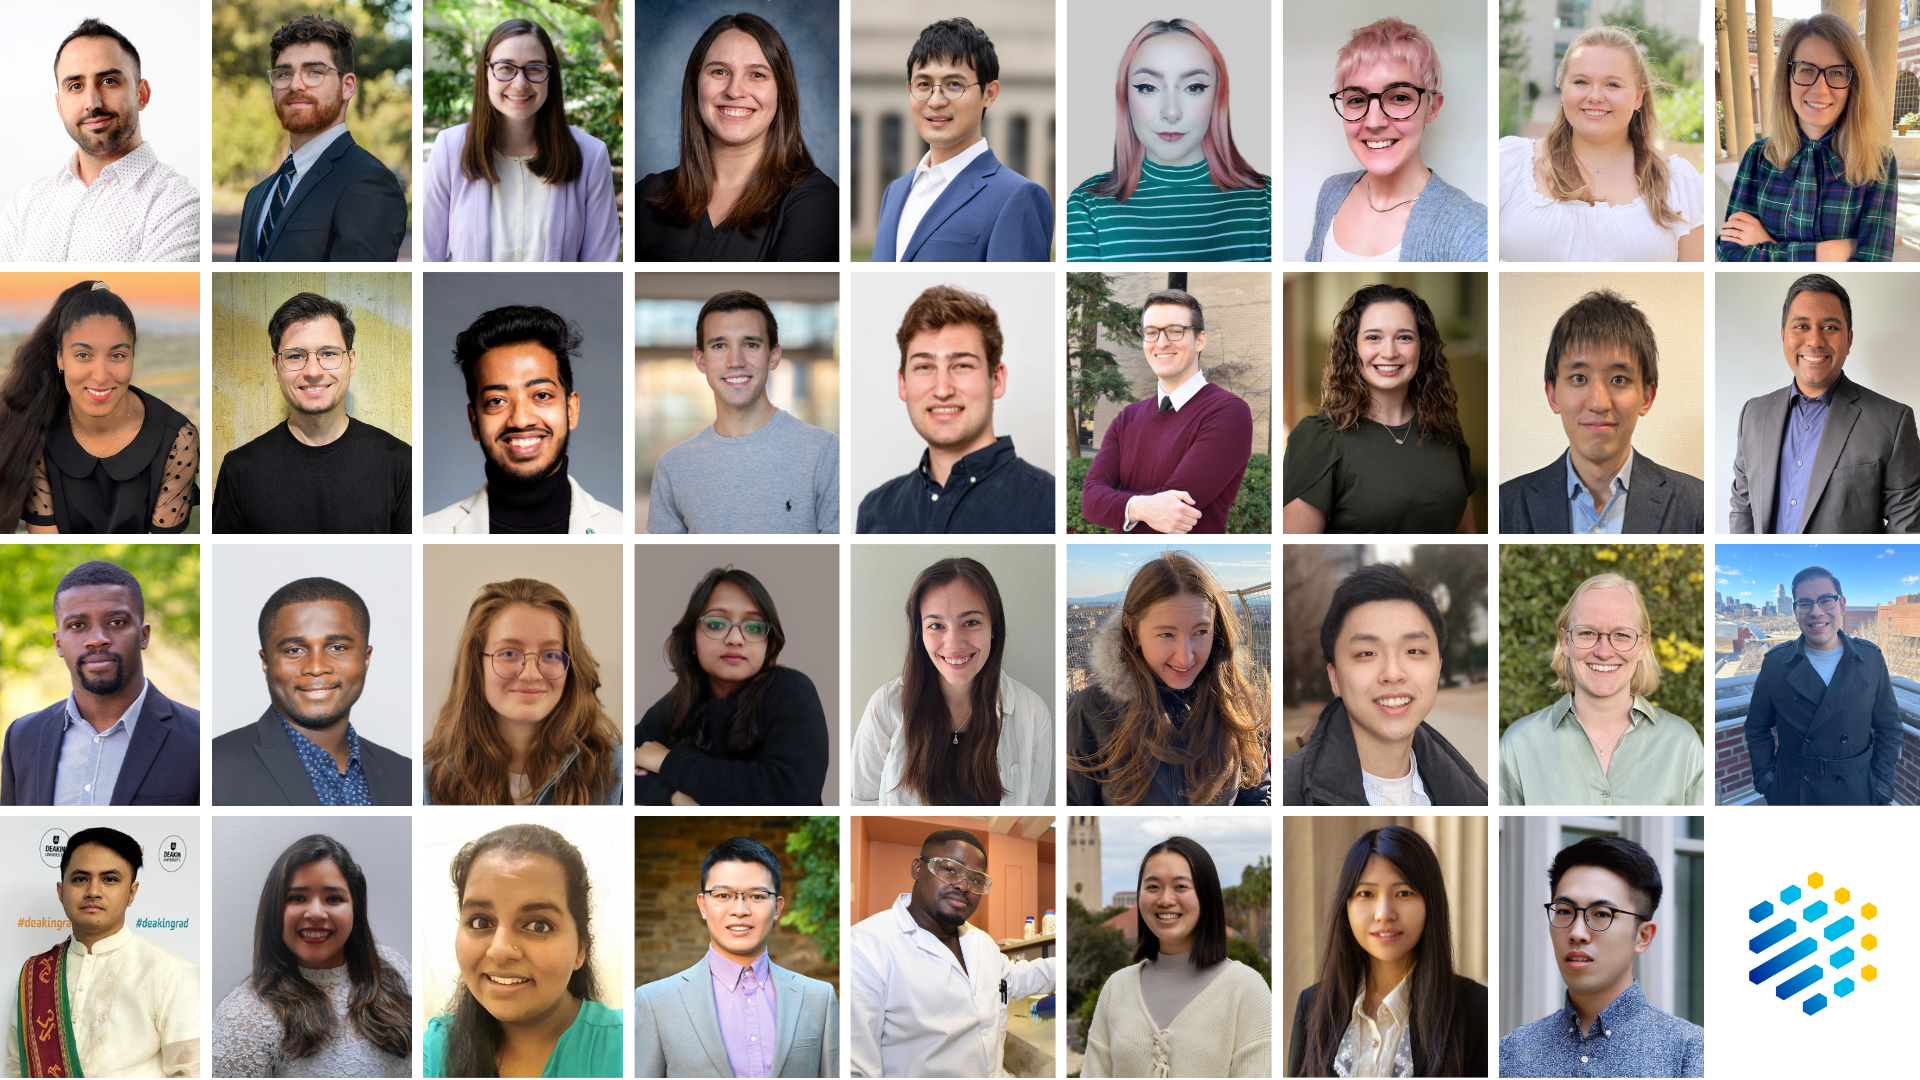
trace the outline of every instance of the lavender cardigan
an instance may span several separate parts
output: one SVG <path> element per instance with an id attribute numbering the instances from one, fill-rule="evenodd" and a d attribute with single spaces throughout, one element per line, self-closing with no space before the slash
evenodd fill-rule
<path id="1" fill-rule="evenodd" d="M 491 182 L 467 180 L 459 165 L 470 125 L 462 124 L 443 130 L 434 142 L 428 163 L 421 213 L 426 261 L 491 262 L 490 223 Z M 543 262 L 619 261 L 620 233 L 609 154 L 604 142 L 576 128 L 568 127 L 583 156 L 581 176 L 573 182 L 552 186 Z"/>

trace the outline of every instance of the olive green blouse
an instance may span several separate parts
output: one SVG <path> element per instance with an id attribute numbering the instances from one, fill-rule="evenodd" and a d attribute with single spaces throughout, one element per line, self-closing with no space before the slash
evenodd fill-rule
<path id="1" fill-rule="evenodd" d="M 1297 497 L 1326 515 L 1326 533 L 1451 533 L 1457 531 L 1473 489 L 1469 447 L 1462 441 L 1435 443 L 1420 438 L 1417 421 L 1409 428 L 1394 428 L 1406 441 L 1398 443 L 1383 423 L 1366 419 L 1356 432 L 1336 432 L 1323 415 L 1316 414 L 1297 423 L 1287 439 L 1283 476 L 1283 506 Z"/>
<path id="2" fill-rule="evenodd" d="M 1689 722 L 1635 695 L 1630 715 L 1630 726 L 1617 743 L 1609 769 L 1602 771 L 1592 742 L 1575 715 L 1573 694 L 1568 693 L 1552 706 L 1514 721 L 1499 739 L 1500 803 L 1509 806 L 1702 805 L 1705 775 L 1702 739 Z"/>

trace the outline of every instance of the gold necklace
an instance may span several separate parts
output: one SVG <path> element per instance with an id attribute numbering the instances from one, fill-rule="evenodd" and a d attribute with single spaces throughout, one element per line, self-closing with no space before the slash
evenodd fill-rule
<path id="1" fill-rule="evenodd" d="M 1404 434 L 1394 435 L 1394 428 L 1381 421 L 1374 420 L 1386 429 L 1397 445 L 1404 445 L 1406 438 L 1410 436 L 1412 427 L 1417 421 L 1417 416 L 1403 425 L 1406 430 Z"/>
<path id="2" fill-rule="evenodd" d="M 1578 162 L 1595 175 L 1612 167 L 1631 154 L 1633 150 L 1631 146 L 1627 150 L 1604 166 L 1595 167 L 1583 161 Z"/>

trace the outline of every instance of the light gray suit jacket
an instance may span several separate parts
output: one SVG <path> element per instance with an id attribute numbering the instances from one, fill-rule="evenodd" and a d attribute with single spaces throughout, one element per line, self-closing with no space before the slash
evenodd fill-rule
<path id="1" fill-rule="evenodd" d="M 1842 373 L 1831 391 L 1833 398 L 1816 452 L 1803 505 L 1800 532 L 1865 534 L 1920 531 L 1920 445 L 1913 409 L 1855 383 Z M 1770 531 L 1775 520 L 1780 456 L 1793 386 L 1748 400 L 1740 416 L 1729 522 L 1732 534 Z"/>
<path id="2" fill-rule="evenodd" d="M 719 1026 L 706 954 L 693 967 L 638 988 L 635 993 L 635 1077 L 731 1077 L 735 1076 Z M 772 964 L 771 971 L 775 992 L 776 1040 L 772 1074 L 778 1077 L 834 1077 L 840 1074 L 837 996 L 832 986 Z"/>

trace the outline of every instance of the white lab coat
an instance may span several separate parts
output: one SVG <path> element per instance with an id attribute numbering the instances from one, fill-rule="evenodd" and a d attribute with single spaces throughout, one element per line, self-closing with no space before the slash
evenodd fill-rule
<path id="1" fill-rule="evenodd" d="M 852 1008 L 847 1052 L 849 1074 L 854 1077 L 1001 1077 L 1008 1006 L 1000 1000 L 1000 980 L 1007 980 L 1009 999 L 1054 992 L 1056 956 L 1032 961 L 1009 961 L 988 934 L 969 923 L 959 939 L 966 966 L 964 972 L 949 948 L 915 922 L 907 910 L 911 894 L 900 894 L 893 906 L 851 927 L 847 952 L 851 970 L 845 986 Z"/>
<path id="2" fill-rule="evenodd" d="M 996 757 L 1001 781 L 1006 790 L 1001 806 L 1052 806 L 1054 728 L 1048 708 L 1039 695 L 1002 672 L 998 693 L 1002 720 Z M 903 679 L 897 678 L 877 689 L 868 703 L 853 740 L 851 805 L 921 805 L 918 794 L 901 786 L 908 755 L 901 702 Z"/>

